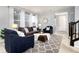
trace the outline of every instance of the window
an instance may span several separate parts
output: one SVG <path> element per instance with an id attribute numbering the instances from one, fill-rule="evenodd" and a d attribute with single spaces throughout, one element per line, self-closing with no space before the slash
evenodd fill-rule
<path id="1" fill-rule="evenodd" d="M 29 25 L 29 13 L 25 12 L 25 27 L 28 27 Z"/>
<path id="2" fill-rule="evenodd" d="M 20 10 L 14 9 L 14 24 L 18 24 L 16 25 L 20 26 Z"/>

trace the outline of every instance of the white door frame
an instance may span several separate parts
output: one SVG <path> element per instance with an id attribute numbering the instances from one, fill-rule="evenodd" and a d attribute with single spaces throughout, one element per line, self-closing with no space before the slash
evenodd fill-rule
<path id="1" fill-rule="evenodd" d="M 67 34 L 68 34 L 68 29 L 70 29 L 68 28 L 68 12 L 55 13 L 55 16 L 58 16 L 58 15 L 60 16 L 60 15 L 66 15 L 67 16 Z M 56 29 L 57 29 L 57 26 L 56 26 Z M 57 20 L 56 20 L 57 21 Z M 57 22 L 56 22 L 57 23 Z"/>

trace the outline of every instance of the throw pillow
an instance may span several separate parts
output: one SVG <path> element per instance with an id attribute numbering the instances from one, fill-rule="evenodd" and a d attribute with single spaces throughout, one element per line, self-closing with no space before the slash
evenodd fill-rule
<path id="1" fill-rule="evenodd" d="M 11 29 L 17 32 L 18 36 L 25 37 L 24 33 L 15 29 Z"/>
<path id="2" fill-rule="evenodd" d="M 24 28 L 25 32 L 28 33 L 30 31 L 26 28 Z"/>
<path id="3" fill-rule="evenodd" d="M 20 31 L 16 31 L 19 36 L 24 37 L 25 37 L 24 33 Z"/>
<path id="4" fill-rule="evenodd" d="M 46 30 L 50 30 L 50 27 L 47 27 Z"/>

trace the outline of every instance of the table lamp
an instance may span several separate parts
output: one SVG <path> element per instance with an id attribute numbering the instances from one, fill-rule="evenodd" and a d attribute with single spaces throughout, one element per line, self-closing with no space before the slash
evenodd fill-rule
<path id="1" fill-rule="evenodd" d="M 39 27 L 41 27 L 41 24 L 38 24 Z"/>
<path id="2" fill-rule="evenodd" d="M 18 25 L 16 24 L 12 24 L 12 28 L 14 28 L 14 29 L 18 28 Z"/>
<path id="3" fill-rule="evenodd" d="M 41 33 L 42 31 L 42 25 L 40 24 L 38 24 L 38 26 L 40 30 Z"/>

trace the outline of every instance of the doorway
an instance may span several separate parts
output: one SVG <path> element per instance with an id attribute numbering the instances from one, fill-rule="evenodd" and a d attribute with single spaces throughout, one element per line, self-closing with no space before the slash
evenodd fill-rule
<path id="1" fill-rule="evenodd" d="M 68 13 L 66 12 L 62 12 L 64 13 L 58 13 L 54 14 L 56 15 L 56 32 L 64 32 L 68 33 Z"/>

